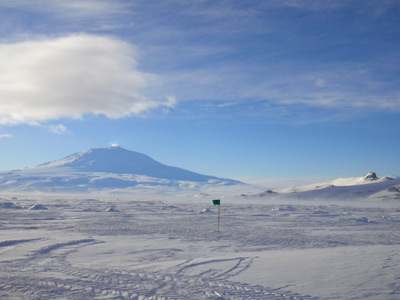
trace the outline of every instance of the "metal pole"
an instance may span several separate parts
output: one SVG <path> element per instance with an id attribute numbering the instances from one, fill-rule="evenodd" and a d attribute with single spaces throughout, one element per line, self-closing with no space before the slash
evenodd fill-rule
<path id="1" fill-rule="evenodd" d="M 218 230 L 219 232 L 220 224 L 220 209 L 221 205 L 218 205 Z"/>

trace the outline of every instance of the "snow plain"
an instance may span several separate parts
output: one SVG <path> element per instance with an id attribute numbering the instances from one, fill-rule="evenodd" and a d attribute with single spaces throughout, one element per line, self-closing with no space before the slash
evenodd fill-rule
<path id="1" fill-rule="evenodd" d="M 185 192 L 170 194 L 135 194 L 122 196 L 102 195 L 52 195 L 46 194 L 0 195 L 0 299 L 242 299 L 400 299 L 400 202 L 395 199 L 349 199 L 337 201 L 324 199 L 307 201 L 303 199 L 237 197 L 235 191 L 221 198 L 221 230 L 217 231 L 217 210 L 210 202 L 219 195 L 216 190 L 196 194 Z"/>

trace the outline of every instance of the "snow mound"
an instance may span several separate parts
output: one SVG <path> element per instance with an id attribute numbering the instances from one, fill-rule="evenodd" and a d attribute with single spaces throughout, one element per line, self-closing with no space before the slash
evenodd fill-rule
<path id="1" fill-rule="evenodd" d="M 0 204 L 0 208 L 6 208 L 10 209 L 15 208 L 20 208 L 17 206 L 12 202 L 3 202 L 1 203 Z"/>
<path id="2" fill-rule="evenodd" d="M 115 206 L 111 206 L 104 211 L 106 212 L 120 212 Z"/>
<path id="3" fill-rule="evenodd" d="M 31 210 L 47 210 L 49 209 L 45 206 L 41 204 L 36 204 L 32 206 L 28 209 Z"/>
<path id="4" fill-rule="evenodd" d="M 161 210 L 172 209 L 178 209 L 178 207 L 171 205 L 166 205 L 168 204 L 161 206 L 160 210 L 161 208 Z"/>
<path id="5" fill-rule="evenodd" d="M 198 212 L 200 214 L 205 214 L 212 213 L 212 210 L 208 208 L 206 208 Z"/>
<path id="6" fill-rule="evenodd" d="M 206 193 L 202 193 L 204 192 L 196 194 L 195 193 L 194 198 L 198 198 L 209 197 L 210 195 Z"/>

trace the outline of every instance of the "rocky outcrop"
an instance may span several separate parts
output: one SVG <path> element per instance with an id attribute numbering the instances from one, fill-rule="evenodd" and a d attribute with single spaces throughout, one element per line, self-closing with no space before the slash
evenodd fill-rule
<path id="1" fill-rule="evenodd" d="M 369 172 L 362 178 L 366 181 L 375 181 L 379 179 L 377 176 L 375 172 Z"/>

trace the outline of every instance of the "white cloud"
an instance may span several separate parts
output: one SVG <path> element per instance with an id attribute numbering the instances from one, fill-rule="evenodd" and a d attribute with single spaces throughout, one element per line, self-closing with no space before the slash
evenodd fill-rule
<path id="1" fill-rule="evenodd" d="M 175 104 L 176 100 L 170 97 L 164 100 L 152 100 L 147 98 L 142 94 L 151 81 L 155 81 L 156 76 L 139 71 L 137 67 L 137 52 L 133 46 L 116 38 L 83 34 L 79 34 L 58 38 L 27 41 L 10 44 L 0 44 L 0 124 L 11 124 L 26 123 L 35 124 L 45 121 L 64 117 L 81 118 L 84 114 L 104 115 L 110 118 L 116 118 L 125 117 L 159 107 L 171 107 Z"/>
<path id="2" fill-rule="evenodd" d="M 64 125 L 60 124 L 58 125 L 51 125 L 48 127 L 50 131 L 56 134 L 60 134 L 59 135 L 70 133 L 70 132 Z"/>
<path id="3" fill-rule="evenodd" d="M 10 134 L 0 134 L 0 138 L 10 138 L 14 136 Z"/>

